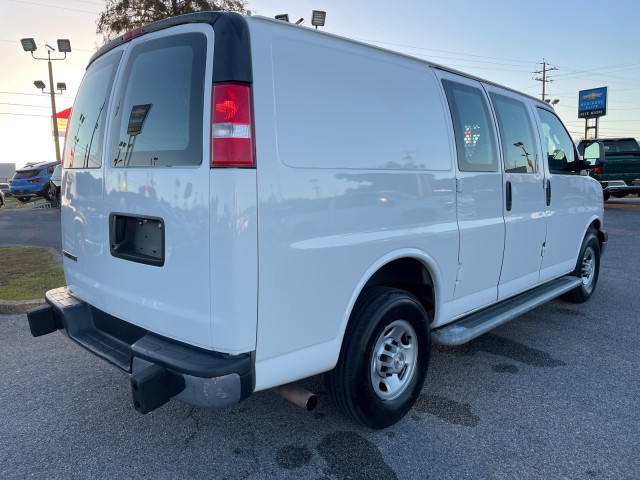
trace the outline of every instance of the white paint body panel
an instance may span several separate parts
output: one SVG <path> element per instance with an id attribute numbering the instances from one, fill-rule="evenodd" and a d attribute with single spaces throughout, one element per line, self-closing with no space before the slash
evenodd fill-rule
<path id="1" fill-rule="evenodd" d="M 380 269 L 396 259 L 412 258 L 424 264 L 433 281 L 434 328 L 567 273 L 574 268 L 582 237 L 592 221 L 602 222 L 602 197 L 599 185 L 587 176 L 552 175 L 544 165 L 542 147 L 537 146 L 538 173 L 528 175 L 502 172 L 468 172 L 458 171 L 450 110 L 440 81 L 441 77 L 512 96 L 517 94 L 439 69 L 421 61 L 304 28 L 249 16 L 256 165 L 254 169 L 210 169 L 211 83 L 205 82 L 203 124 L 202 164 L 190 167 L 118 169 L 105 160 L 101 169 L 64 171 L 63 249 L 78 258 L 77 263 L 65 257 L 65 273 L 70 287 L 78 297 L 106 312 L 158 334 L 206 349 L 233 354 L 254 352 L 257 391 L 327 371 L 336 364 L 351 311 L 366 282 Z M 166 260 L 162 268 L 130 262 L 110 255 L 108 217 L 112 213 L 161 217 L 166 223 Z M 149 34 L 126 44 L 120 68 L 126 64 L 129 49 L 138 43 L 184 32 L 199 32 L 208 37 L 206 78 L 212 78 L 214 33 L 212 28 L 194 23 Z M 505 211 L 505 181 L 513 182 L 513 210 Z M 545 181 L 551 180 L 554 203 L 545 205 Z M 518 96 L 528 107 L 535 126 L 537 102 Z M 112 120 L 118 99 L 113 97 L 107 113 Z M 115 157 L 106 141 L 104 159 Z M 121 73 L 116 78 L 116 92 L 122 82 Z"/>

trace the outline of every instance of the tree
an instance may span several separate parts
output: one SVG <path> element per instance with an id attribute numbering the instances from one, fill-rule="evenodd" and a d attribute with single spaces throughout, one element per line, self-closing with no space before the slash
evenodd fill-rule
<path id="1" fill-rule="evenodd" d="M 97 22 L 97 33 L 102 35 L 104 40 L 109 40 L 125 32 L 154 21 L 178 15 L 202 11 L 228 11 L 245 12 L 246 0 L 111 0 L 107 0 L 105 11 L 101 13 Z"/>

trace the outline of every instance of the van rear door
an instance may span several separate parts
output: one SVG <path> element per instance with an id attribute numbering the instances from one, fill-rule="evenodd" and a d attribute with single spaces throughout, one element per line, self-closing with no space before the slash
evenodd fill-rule
<path id="1" fill-rule="evenodd" d="M 210 260 L 210 185 L 209 150 L 211 79 L 213 52 L 213 30 L 209 25 L 187 24 L 141 36 L 125 44 L 113 92 L 107 127 L 104 131 L 104 156 L 101 169 L 93 172 L 83 167 L 73 172 L 75 188 L 68 190 L 64 232 L 79 231 L 65 239 L 67 281 L 75 295 L 110 314 L 165 336 L 211 349 Z M 78 120 L 76 127 L 89 131 L 94 130 L 94 120 Z"/>

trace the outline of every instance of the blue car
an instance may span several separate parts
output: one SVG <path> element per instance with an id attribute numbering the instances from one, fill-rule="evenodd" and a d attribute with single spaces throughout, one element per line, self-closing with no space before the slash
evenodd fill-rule
<path id="1" fill-rule="evenodd" d="M 12 179 L 10 186 L 11 194 L 21 202 L 25 203 L 31 200 L 31 198 L 42 197 L 51 200 L 49 192 L 49 182 L 52 174 L 59 162 L 42 162 L 26 166 L 16 171 Z"/>

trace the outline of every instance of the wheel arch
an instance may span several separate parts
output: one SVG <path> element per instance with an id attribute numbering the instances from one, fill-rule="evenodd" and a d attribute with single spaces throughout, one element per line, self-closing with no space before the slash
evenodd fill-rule
<path id="1" fill-rule="evenodd" d="M 353 293 L 348 306 L 339 335 L 339 346 L 343 344 L 346 330 L 352 315 L 353 310 L 358 299 L 367 288 L 377 286 L 388 286 L 402 289 L 411 293 L 417 297 L 427 312 L 429 322 L 433 323 L 440 310 L 441 301 L 440 297 L 442 281 L 441 275 L 434 258 L 425 252 L 417 249 L 402 249 L 387 254 L 380 258 L 365 272 Z"/>
<path id="2" fill-rule="evenodd" d="M 584 233 L 583 238 L 587 233 L 591 231 L 595 233 L 598 240 L 599 246 L 602 251 L 603 245 L 606 240 L 606 236 L 602 229 L 602 220 L 597 217 L 593 217 L 590 222 Z"/>

